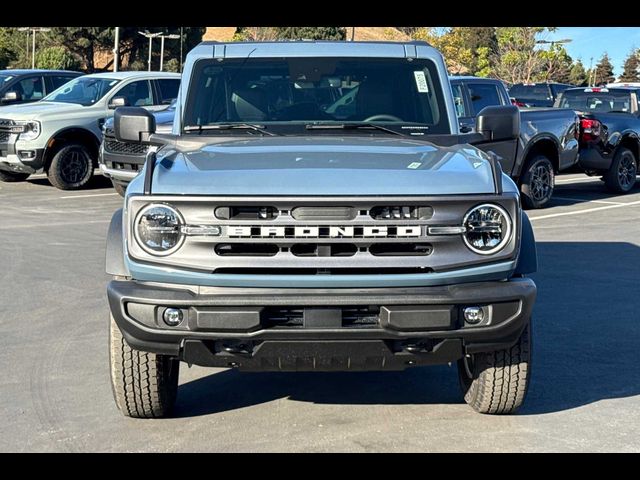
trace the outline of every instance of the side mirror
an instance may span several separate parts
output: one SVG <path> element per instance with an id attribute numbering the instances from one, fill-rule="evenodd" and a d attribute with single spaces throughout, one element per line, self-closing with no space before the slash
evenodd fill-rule
<path id="1" fill-rule="evenodd" d="M 112 98 L 108 106 L 109 109 L 115 109 L 119 107 L 122 107 L 127 106 L 127 101 L 125 97 L 118 96 L 113 98 Z"/>
<path id="2" fill-rule="evenodd" d="M 4 103 L 8 103 L 17 102 L 22 100 L 22 97 L 18 92 L 14 91 L 7 91 L 2 98 L 2 102 Z"/>
<path id="3" fill-rule="evenodd" d="M 156 127 L 155 117 L 148 111 L 140 107 L 120 107 L 115 110 L 114 119 L 114 132 L 117 140 L 123 142 L 149 143 L 150 136 L 155 133 Z"/>
<path id="4" fill-rule="evenodd" d="M 504 141 L 517 139 L 520 132 L 520 112 L 516 106 L 488 106 L 481 110 L 477 116 L 476 125 L 476 131 L 482 135 L 486 141 Z"/>

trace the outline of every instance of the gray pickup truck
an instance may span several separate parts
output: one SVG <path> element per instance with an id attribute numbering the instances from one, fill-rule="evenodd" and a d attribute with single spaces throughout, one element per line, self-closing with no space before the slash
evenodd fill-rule
<path id="1" fill-rule="evenodd" d="M 461 134 L 442 54 L 424 42 L 306 42 L 202 43 L 188 54 L 171 134 L 155 133 L 155 117 L 145 109 L 123 106 L 114 112 L 114 136 L 120 141 L 149 145 L 143 170 L 127 187 L 123 208 L 112 217 L 107 240 L 106 270 L 113 278 L 106 289 L 110 310 L 110 372 L 116 405 L 126 416 L 150 418 L 168 415 L 177 400 L 180 362 L 248 371 L 340 371 L 401 370 L 409 367 L 456 362 L 465 401 L 479 413 L 512 413 L 523 403 L 530 379 L 531 318 L 537 287 L 527 275 L 537 270 L 536 249 L 531 225 L 521 207 L 518 188 L 489 151 L 518 141 L 520 116 L 515 106 L 489 107 L 478 113 L 475 133 Z"/>
<path id="2" fill-rule="evenodd" d="M 505 147 L 498 151 L 503 170 L 509 174 L 520 187 L 524 208 L 542 208 L 547 205 L 553 195 L 555 174 L 573 167 L 578 161 L 580 122 L 575 110 L 566 108 L 528 108 L 520 110 L 520 134 L 515 151 Z M 475 117 L 484 107 L 496 105 L 511 105 L 511 101 L 504 83 L 496 79 L 462 76 L 450 77 L 450 79 L 462 131 L 472 131 L 475 127 Z"/>

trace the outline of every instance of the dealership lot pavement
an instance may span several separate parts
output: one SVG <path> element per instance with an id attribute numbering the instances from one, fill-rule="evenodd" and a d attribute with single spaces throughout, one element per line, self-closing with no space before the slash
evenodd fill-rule
<path id="1" fill-rule="evenodd" d="M 113 404 L 108 377 L 106 275 L 104 271 L 104 245 L 109 219 L 122 202 L 102 177 L 95 177 L 91 189 L 66 193 L 51 187 L 44 177 L 19 184 L 0 184 L 0 366 L 0 451 L 450 451 L 640 451 L 640 208 L 640 181 L 631 194 L 617 197 L 606 192 L 601 181 L 581 175 L 559 176 L 552 208 L 530 212 L 538 242 L 540 268 L 535 277 L 540 292 L 535 309 L 533 381 L 524 408 L 515 416 L 494 417 L 477 415 L 461 401 L 454 367 L 443 366 L 408 370 L 401 373 L 254 373 L 182 367 L 175 419 L 149 420 L 124 419 Z"/>

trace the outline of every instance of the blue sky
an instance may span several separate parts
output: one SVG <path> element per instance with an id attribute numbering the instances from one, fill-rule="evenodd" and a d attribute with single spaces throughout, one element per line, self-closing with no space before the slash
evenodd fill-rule
<path id="1" fill-rule="evenodd" d="M 614 66 L 614 75 L 619 76 L 622 72 L 623 64 L 625 59 L 632 48 L 640 48 L 640 28 L 636 27 L 560 27 L 557 31 L 545 35 L 545 40 L 555 40 L 571 38 L 572 42 L 565 44 L 566 50 L 573 59 L 581 58 L 585 68 L 589 67 L 592 56 L 594 66 L 605 51 L 608 53 Z"/>

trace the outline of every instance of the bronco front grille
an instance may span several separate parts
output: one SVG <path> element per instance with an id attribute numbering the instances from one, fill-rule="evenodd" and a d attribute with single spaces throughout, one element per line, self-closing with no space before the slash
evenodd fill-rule
<path id="1" fill-rule="evenodd" d="M 139 210 L 149 203 L 167 203 L 179 210 L 186 224 L 192 226 L 218 226 L 217 233 L 188 235 L 180 248 L 170 255 L 159 258 L 147 253 L 137 244 L 129 220 L 128 251 L 132 259 L 168 267 L 215 274 L 340 276 L 347 275 L 406 275 L 445 271 L 483 263 L 503 261 L 515 255 L 515 241 L 502 251 L 490 258 L 476 254 L 466 247 L 461 234 L 431 235 L 428 230 L 431 226 L 460 226 L 466 213 L 474 206 L 488 201 L 486 195 L 465 195 L 445 197 L 250 197 L 180 196 L 153 195 L 129 197 L 128 219 L 136 219 Z M 505 194 L 490 200 L 501 205 L 516 219 L 517 194 Z"/>

